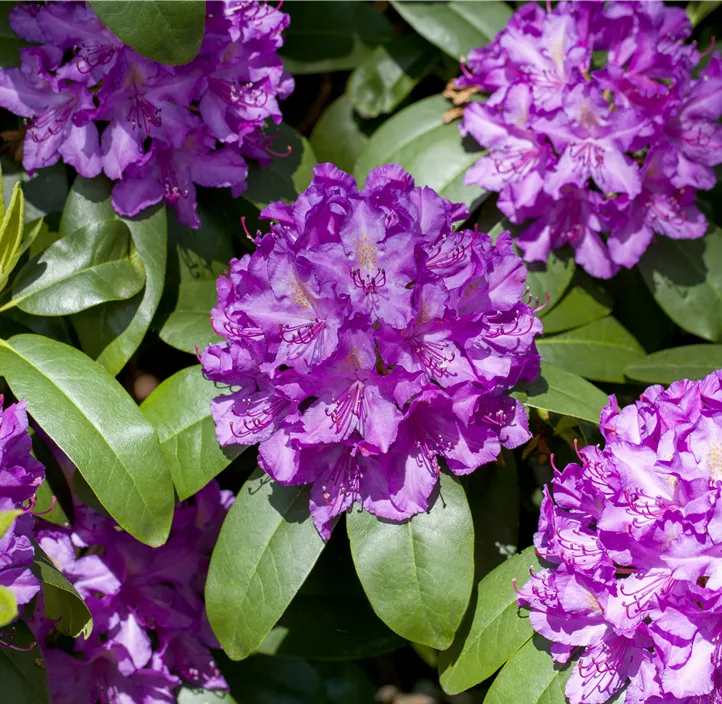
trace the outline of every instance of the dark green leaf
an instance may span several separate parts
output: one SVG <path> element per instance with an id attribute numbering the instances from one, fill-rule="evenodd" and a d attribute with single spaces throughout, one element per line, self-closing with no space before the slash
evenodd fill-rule
<path id="1" fill-rule="evenodd" d="M 462 139 L 456 123 L 444 124 L 443 117 L 450 104 L 441 96 L 433 96 L 411 105 L 388 119 L 372 136 L 365 150 L 358 159 L 354 173 L 361 186 L 367 175 L 373 168 L 390 163 L 398 163 L 414 177 L 417 185 L 431 187 L 444 197 L 456 202 L 462 202 L 471 207 L 481 202 L 488 194 L 477 186 L 465 186 L 462 179 L 468 168 L 483 155 L 479 146 L 471 141 Z"/>
<path id="2" fill-rule="evenodd" d="M 573 667 L 561 670 L 552 662 L 548 642 L 538 635 L 534 635 L 508 662 L 494 681 L 484 700 L 484 704 L 555 704 L 566 704 L 564 689 Z"/>
<path id="3" fill-rule="evenodd" d="M 543 361 L 541 365 L 541 376 L 531 383 L 521 385 L 519 390 L 513 396 L 528 406 L 564 415 L 568 415 L 598 424 L 601 410 L 608 401 L 606 394 L 586 380 L 577 375 Z"/>
<path id="4" fill-rule="evenodd" d="M 702 240 L 675 240 L 663 237 L 654 245 L 649 247 L 639 264 L 644 279 L 658 303 L 675 323 L 685 330 L 702 338 L 715 342 L 722 341 L 722 230 L 713 227 Z"/>
<path id="5" fill-rule="evenodd" d="M 210 310 L 217 304 L 216 282 L 211 279 L 201 279 L 180 283 L 177 304 L 160 331 L 160 336 L 163 341 L 175 348 L 193 354 L 196 348 L 201 350 L 209 345 L 222 340 L 214 331 L 210 322 Z"/>
<path id="6" fill-rule="evenodd" d="M 532 636 L 533 630 L 526 614 L 518 608 L 514 580 L 520 588 L 530 577 L 530 568 L 536 569 L 540 566 L 532 546 L 520 554 L 510 558 L 484 577 L 476 588 L 474 608 L 470 609 L 451 647 L 440 655 L 439 665 L 441 685 L 448 694 L 456 694 L 472 687 L 489 677 L 500 667 Z"/>
<path id="7" fill-rule="evenodd" d="M 179 1 L 175 0 L 144 0 L 143 2 L 90 0 L 90 5 L 100 19 L 113 33 L 139 53 L 162 64 L 179 65 L 188 63 L 196 56 L 200 48 L 204 32 L 206 3 L 202 1 L 190 0 Z"/>
<path id="8" fill-rule="evenodd" d="M 474 539 L 472 519 L 464 491 L 458 482 L 447 474 L 441 474 L 440 494 L 429 512 L 402 523 L 383 522 L 368 512 L 352 511 L 346 519 L 354 563 L 360 580 L 375 612 L 392 630 L 409 640 L 440 649 L 448 648 L 468 606 L 473 582 L 473 559 Z"/>
<path id="9" fill-rule="evenodd" d="M 259 469 L 243 486 L 224 523 L 212 557 L 206 587 L 206 602 L 209 621 L 224 650 L 232 659 L 241 659 L 248 656 L 257 648 L 279 619 L 311 570 L 323 548 L 324 544 L 311 520 L 308 505 L 308 488 L 298 486 L 285 487 L 275 483 Z"/>
<path id="10" fill-rule="evenodd" d="M 42 652 L 30 630 L 23 621 L 16 621 L 13 625 L 13 631 L 12 642 L 15 648 L 0 647 L 0 704 L 49 704 L 50 700 L 44 659 Z"/>
<path id="11" fill-rule="evenodd" d="M 143 286 L 145 277 L 142 262 L 136 257 L 129 257 L 130 231 L 123 222 L 116 220 L 107 220 L 91 224 L 57 241 L 39 255 L 28 262 L 19 273 L 13 285 L 13 299 L 24 312 L 42 316 L 53 316 L 73 314 L 104 302 L 127 299 L 139 292 Z"/>
<path id="12" fill-rule="evenodd" d="M 5 202 L 8 207 L 14 184 L 20 183 L 25 199 L 25 222 L 30 223 L 51 213 L 58 213 L 62 211 L 68 194 L 68 182 L 65 166 L 60 163 L 53 166 L 36 170 L 31 177 L 19 164 L 2 158 L 2 178 Z"/>
<path id="13" fill-rule="evenodd" d="M 576 328 L 604 317 L 610 313 L 612 308 L 612 301 L 608 294 L 600 287 L 590 280 L 585 279 L 579 284 L 570 289 L 558 305 L 543 318 L 544 333 L 548 334 Z"/>
<path id="14" fill-rule="evenodd" d="M 625 383 L 624 369 L 630 364 L 644 356 L 644 350 L 630 333 L 613 318 L 609 316 L 570 331 L 550 337 L 545 337 L 537 340 L 537 348 L 543 359 L 549 363 L 589 379 L 601 381 Z"/>
<path id="15" fill-rule="evenodd" d="M 378 47 L 354 70 L 349 78 L 346 91 L 349 99 L 358 112 L 365 117 L 375 117 L 383 113 L 390 113 L 400 104 L 424 76 L 430 72 L 439 59 L 438 50 L 418 35 L 408 34 L 397 38 L 387 44 Z"/>
<path id="16" fill-rule="evenodd" d="M 685 379 L 698 380 L 715 371 L 722 368 L 722 345 L 698 344 L 662 350 L 649 355 L 627 366 L 624 373 L 632 379 L 651 384 L 669 384 L 676 380 Z"/>
<path id="17" fill-rule="evenodd" d="M 549 303 L 539 311 L 539 317 L 543 318 L 550 314 L 556 305 L 560 303 L 565 292 L 572 281 L 576 269 L 574 258 L 567 253 L 552 252 L 545 263 L 533 262 L 526 265 L 528 271 L 527 282 L 534 305 L 540 304 L 545 301 L 548 293 Z"/>
<path id="18" fill-rule="evenodd" d="M 120 384 L 101 367 L 77 350 L 61 343 L 34 335 L 18 335 L 0 345 L 0 368 L 15 396 L 27 400 L 29 412 L 43 429 L 77 467 L 102 503 L 121 526 L 141 541 L 154 546 L 162 544 L 167 538 L 173 513 L 174 496 L 170 472 L 153 427 Z"/>
<path id="19" fill-rule="evenodd" d="M 0 628 L 12 622 L 18 615 L 18 606 L 14 592 L 7 587 L 0 584 Z"/>
<path id="20" fill-rule="evenodd" d="M 361 118 L 357 117 L 348 96 L 344 94 L 332 103 L 325 111 L 316 124 L 309 140 L 316 156 L 320 163 L 331 162 L 341 169 L 349 173 L 353 171 L 356 160 L 365 149 L 369 139 L 360 127 Z"/>
<path id="21" fill-rule="evenodd" d="M 222 449 L 216 440 L 215 427 L 210 410 L 210 401 L 220 393 L 213 383 L 205 379 L 199 365 L 183 369 L 161 383 L 141 405 L 141 409 L 155 428 L 170 467 L 170 471 L 180 500 L 184 500 L 201 489 L 246 448 L 239 445 Z"/>
<path id="22" fill-rule="evenodd" d="M 402 17 L 420 34 L 455 59 L 465 57 L 471 49 L 485 45 L 491 41 L 497 33 L 504 29 L 512 15 L 512 11 L 505 2 L 462 0 L 419 2 L 400 0 L 392 0 L 392 4 Z"/>
<path id="23" fill-rule="evenodd" d="M 55 566 L 50 558 L 35 544 L 35 557 L 32 570 L 36 577 L 42 582 L 44 607 L 46 619 L 58 622 L 54 626 L 64 634 L 76 637 L 82 633 L 85 638 L 89 637 L 93 629 L 93 621 L 91 613 L 82 598 L 68 580 Z"/>

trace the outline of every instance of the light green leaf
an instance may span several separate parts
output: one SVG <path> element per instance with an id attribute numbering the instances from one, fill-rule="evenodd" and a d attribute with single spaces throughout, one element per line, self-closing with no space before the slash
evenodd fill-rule
<path id="1" fill-rule="evenodd" d="M 174 309 L 160 330 L 160 336 L 163 341 L 175 348 L 193 354 L 196 348 L 202 350 L 207 346 L 223 339 L 214 332 L 210 322 L 210 312 L 217 302 L 216 282 L 212 279 L 200 279 L 180 283 L 177 303 Z"/>
<path id="2" fill-rule="evenodd" d="M 42 516 L 43 520 L 58 526 L 68 526 L 70 522 L 63 508 L 58 500 L 54 496 L 51 488 L 46 478 L 36 492 L 36 502 L 34 511 Z"/>
<path id="3" fill-rule="evenodd" d="M 18 615 L 18 606 L 14 592 L 7 587 L 0 584 L 0 628 L 12 622 Z"/>
<path id="4" fill-rule="evenodd" d="M 0 647 L 0 704 L 50 704 L 50 698 L 43 654 L 32 633 L 22 620 L 13 623 L 12 643 L 16 648 Z"/>
<path id="5" fill-rule="evenodd" d="M 629 378 L 649 384 L 669 384 L 674 381 L 684 379 L 699 380 L 711 373 L 722 368 L 722 345 L 700 344 L 673 348 L 662 350 L 649 355 L 627 366 L 625 373 Z"/>
<path id="6" fill-rule="evenodd" d="M 3 217 L 0 226 L 0 272 L 2 276 L 0 283 L 0 288 L 4 286 L 11 271 L 9 265 L 20 245 L 23 233 L 24 217 L 24 198 L 19 184 L 15 184 L 9 206 Z"/>
<path id="7" fill-rule="evenodd" d="M 179 371 L 159 385 L 141 405 L 141 410 L 154 426 L 167 459 L 179 499 L 184 500 L 200 490 L 226 467 L 246 448 L 239 445 L 221 449 L 216 439 L 215 428 L 210 409 L 212 399 L 219 395 L 218 388 L 203 376 L 200 365 L 196 365 Z"/>
<path id="8" fill-rule="evenodd" d="M 611 312 L 613 302 L 605 290 L 590 280 L 585 280 L 570 289 L 558 305 L 543 318 L 544 334 L 554 333 L 576 328 L 604 317 Z"/>
<path id="9" fill-rule="evenodd" d="M 327 162 L 333 163 L 339 168 L 349 173 L 353 171 L 356 160 L 365 149 L 369 139 L 360 126 L 361 118 L 357 116 L 347 95 L 343 94 L 328 107 L 319 119 L 314 128 L 309 140 L 316 156 L 320 163 Z"/>
<path id="10" fill-rule="evenodd" d="M 193 688 L 184 686 L 178 693 L 177 698 L 177 704 L 236 704 L 236 700 L 232 697 L 230 693 L 222 690 L 209 690 Z"/>
<path id="11" fill-rule="evenodd" d="M 0 511 L 0 538 L 2 538 L 9 529 L 17 517 L 23 514 L 23 511 L 19 509 L 12 509 L 10 510 Z"/>
<path id="12" fill-rule="evenodd" d="M 206 587 L 206 604 L 209 620 L 214 632 L 227 654 L 234 659 L 244 659 L 257 648 L 279 619 L 308 575 L 325 545 L 311 520 L 308 504 L 309 493 L 307 487 L 278 485 L 259 469 L 243 486 L 225 520 L 212 556 Z"/>
<path id="13" fill-rule="evenodd" d="M 440 649 L 449 647 L 466 610 L 472 590 L 474 535 L 472 518 L 464 491 L 458 482 L 447 474 L 440 474 L 440 494 L 429 512 L 402 523 L 382 521 L 372 514 L 354 509 L 347 518 L 347 528 L 356 571 L 375 612 L 392 630 L 409 640 Z"/>
<path id="14" fill-rule="evenodd" d="M 162 545 L 167 538 L 173 513 L 174 497 L 170 472 L 153 427 L 121 385 L 102 368 L 78 350 L 53 340 L 34 335 L 18 335 L 0 344 L 0 369 L 15 396 L 27 400 L 29 412 L 43 429 L 77 467 L 104 506 L 120 525 L 138 539 L 152 546 Z"/>

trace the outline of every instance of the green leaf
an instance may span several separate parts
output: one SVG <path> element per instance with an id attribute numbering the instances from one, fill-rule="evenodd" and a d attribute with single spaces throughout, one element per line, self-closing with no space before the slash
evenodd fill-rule
<path id="1" fill-rule="evenodd" d="M 283 58 L 285 70 L 295 74 L 303 74 L 350 70 L 356 67 L 368 54 L 371 47 L 391 40 L 394 34 L 392 25 L 387 18 L 367 3 L 346 0 L 331 3 L 311 2 L 288 3 L 283 9 L 291 15 L 291 23 L 285 34 L 285 43 L 280 53 Z"/>
<path id="2" fill-rule="evenodd" d="M 200 48 L 204 32 L 206 2 L 187 0 L 180 1 L 172 0 L 145 0 L 141 3 L 128 1 L 108 1 L 90 0 L 89 4 L 104 24 L 119 38 L 139 53 L 162 64 L 175 65 L 187 64 L 196 56 Z"/>
<path id="3" fill-rule="evenodd" d="M 560 303 L 564 294 L 572 281 L 576 268 L 574 258 L 565 252 L 552 252 L 545 263 L 535 262 L 527 263 L 527 284 L 535 306 L 537 299 L 541 305 L 549 295 L 549 303 L 539 311 L 539 317 L 544 318 L 549 315 L 556 305 Z"/>
<path id="4" fill-rule="evenodd" d="M 477 585 L 473 607 L 469 611 L 451 647 L 439 656 L 440 683 L 447 694 L 456 694 L 472 687 L 489 677 L 532 637 L 533 631 L 527 616 L 518 608 L 514 580 L 520 588 L 530 577 L 530 568 L 536 569 L 540 567 L 533 546 L 509 559 L 484 577 Z"/>
<path id="5" fill-rule="evenodd" d="M 43 520 L 59 526 L 68 526 L 70 523 L 69 519 L 59 501 L 54 497 L 51 486 L 46 479 L 38 488 L 36 492 L 36 502 L 34 511 L 42 515 Z"/>
<path id="6" fill-rule="evenodd" d="M 543 321 L 544 334 L 559 332 L 579 327 L 607 316 L 611 311 L 613 302 L 605 290 L 590 280 L 585 279 L 580 284 L 573 287 L 550 313 L 544 316 Z"/>
<path id="7" fill-rule="evenodd" d="M 392 5 L 407 22 L 420 34 L 455 59 L 465 57 L 471 49 L 488 44 L 496 34 L 505 28 L 513 12 L 505 2 L 462 0 L 423 2 L 392 0 Z"/>
<path id="8" fill-rule="evenodd" d="M 25 197 L 25 209 L 24 218 L 26 224 L 35 221 L 52 213 L 60 213 L 63 209 L 68 193 L 68 182 L 65 164 L 59 163 L 49 167 L 35 170 L 31 177 L 20 165 L 2 157 L 2 189 L 5 200 L 4 205 L 9 206 L 10 200 L 15 184 L 19 184 Z"/>
<path id="9" fill-rule="evenodd" d="M 0 344 L 0 368 L 14 394 L 27 400 L 28 410 L 41 427 L 78 468 L 103 505 L 121 526 L 139 540 L 153 546 L 162 545 L 167 538 L 173 514 L 174 498 L 170 472 L 153 427 L 120 384 L 102 368 L 76 349 L 55 341 L 35 335 L 18 335 Z"/>
<path id="10" fill-rule="evenodd" d="M 0 628 L 12 622 L 18 615 L 18 606 L 14 592 L 7 587 L 0 584 Z"/>
<path id="11" fill-rule="evenodd" d="M 566 704 L 564 689 L 573 667 L 562 670 L 555 666 L 549 652 L 549 643 L 539 635 L 534 635 L 508 662 L 494 681 L 484 700 L 484 704 L 546 704 Z"/>
<path id="12" fill-rule="evenodd" d="M 439 59 L 438 50 L 416 34 L 408 34 L 397 38 L 387 44 L 378 47 L 354 70 L 349 78 L 346 91 L 349 99 L 358 112 L 363 116 L 368 118 L 391 112 L 405 99 L 422 78 L 430 72 Z"/>
<path id="13" fill-rule="evenodd" d="M 0 511 L 0 538 L 2 538 L 9 529 L 17 517 L 23 514 L 23 511 L 19 509 L 8 510 Z"/>
<path id="14" fill-rule="evenodd" d="M 227 654 L 234 659 L 244 659 L 257 648 L 279 619 L 311 570 L 323 548 L 324 544 L 312 522 L 309 511 L 307 486 L 280 486 L 258 470 L 243 486 L 225 520 L 212 556 L 206 587 L 206 602 L 208 617 L 214 632 Z"/>
<path id="15" fill-rule="evenodd" d="M 598 425 L 601 409 L 609 402 L 606 394 L 583 378 L 542 360 L 541 374 L 534 382 L 520 385 L 519 390 L 511 394 L 528 406 L 589 421 Z"/>
<path id="16" fill-rule="evenodd" d="M 0 226 L 0 272 L 2 276 L 2 287 L 10 273 L 9 265 L 20 245 L 22 237 L 24 221 L 24 199 L 22 191 L 17 183 L 13 190 L 10 204 L 2 219 Z"/>
<path id="17" fill-rule="evenodd" d="M 209 690 L 193 688 L 184 686 L 178 693 L 177 698 L 177 704 L 237 704 L 235 700 L 230 693 L 222 690 Z"/>
<path id="18" fill-rule="evenodd" d="M 130 258 L 130 232 L 125 223 L 117 220 L 106 220 L 91 224 L 57 241 L 23 267 L 14 282 L 12 300 L 25 312 L 41 316 L 55 316 L 73 314 L 104 302 L 127 299 L 139 292 L 143 286 L 145 278 L 142 262 L 135 257 Z"/>
<path id="19" fill-rule="evenodd" d="M 369 138 L 361 128 L 361 118 L 357 116 L 347 95 L 343 94 L 328 107 L 319 119 L 314 128 L 309 140 L 316 156 L 320 163 L 329 162 L 348 173 L 352 173 L 356 161 L 367 145 Z"/>
<path id="20" fill-rule="evenodd" d="M 193 354 L 196 348 L 202 349 L 211 344 L 221 341 L 221 337 L 216 334 L 210 323 L 210 312 L 217 302 L 216 281 L 211 279 L 201 279 L 180 283 L 177 304 L 160 330 L 160 336 L 162 340 L 174 348 Z"/>
<path id="21" fill-rule="evenodd" d="M 550 337 L 543 337 L 537 341 L 537 348 L 543 359 L 549 363 L 589 379 L 601 381 L 625 383 L 624 370 L 630 364 L 644 356 L 644 350 L 630 333 L 613 317 L 609 316 L 570 331 Z"/>
<path id="22" fill-rule="evenodd" d="M 142 293 L 126 301 L 105 304 L 82 312 L 73 317 L 73 323 L 84 350 L 113 375 L 117 374 L 136 351 L 148 330 L 159 303 L 164 288 L 167 250 L 167 227 L 164 207 L 155 207 L 144 211 L 134 218 L 122 218 L 114 212 L 110 198 L 111 183 L 103 177 L 88 179 L 78 176 L 75 181 L 67 200 L 60 225 L 60 234 L 66 235 L 99 220 L 119 219 L 128 226 L 136 250 L 145 267 L 146 283 Z"/>
<path id="23" fill-rule="evenodd" d="M 161 383 L 140 406 L 142 411 L 155 428 L 170 468 L 179 499 L 184 500 L 197 492 L 229 465 L 246 447 L 239 446 L 221 448 L 216 439 L 215 428 L 210 409 L 211 400 L 219 395 L 218 388 L 203 376 L 200 365 L 183 369 Z"/>
<path id="24" fill-rule="evenodd" d="M 629 378 L 649 384 L 669 384 L 677 380 L 685 379 L 698 380 L 715 371 L 722 368 L 722 345 L 698 344 L 662 350 L 651 354 L 627 366 L 625 373 Z"/>
<path id="25" fill-rule="evenodd" d="M 12 642 L 15 648 L 0 647 L 0 704 L 49 704 L 50 698 L 43 654 L 32 633 L 22 620 L 18 620 L 13 625 Z"/>
<path id="26" fill-rule="evenodd" d="M 713 227 L 701 240 L 674 240 L 663 236 L 654 246 L 650 246 L 638 265 L 646 283 L 658 303 L 671 319 L 684 330 L 704 339 L 715 342 L 722 342 L 722 230 Z"/>
<path id="27" fill-rule="evenodd" d="M 37 544 L 34 544 L 35 556 L 32 571 L 42 583 L 46 619 L 58 622 L 54 625 L 60 632 L 73 637 L 77 637 L 82 633 L 85 638 L 89 637 L 93 629 L 93 621 L 91 613 L 82 598 L 72 585 Z"/>
<path id="28" fill-rule="evenodd" d="M 440 474 L 440 494 L 429 512 L 402 523 L 383 522 L 373 515 L 362 511 L 352 511 L 346 519 L 354 563 L 360 580 L 375 612 L 392 630 L 409 640 L 440 649 L 448 648 L 468 606 L 473 582 L 473 556 L 474 540 L 472 518 L 464 491 L 458 482 L 447 474 Z"/>
<path id="29" fill-rule="evenodd" d="M 450 106 L 444 97 L 437 95 L 420 101 L 409 106 L 388 119 L 372 136 L 365 150 L 358 159 L 354 172 L 360 187 L 367 175 L 373 168 L 391 163 L 398 163 L 415 178 L 416 185 L 431 187 L 443 197 L 456 202 L 462 202 L 471 208 L 485 199 L 489 194 L 477 186 L 463 185 L 463 178 L 468 168 L 482 156 L 481 148 L 471 140 L 462 140 L 457 123 L 443 124 L 443 116 Z"/>

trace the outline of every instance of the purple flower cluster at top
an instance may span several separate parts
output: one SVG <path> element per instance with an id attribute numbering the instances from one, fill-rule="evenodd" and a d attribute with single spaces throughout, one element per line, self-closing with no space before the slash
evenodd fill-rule
<path id="1" fill-rule="evenodd" d="M 636 403 L 620 409 L 613 395 L 601 414 L 601 429 L 606 442 L 605 450 L 588 446 L 579 452 L 581 461 L 555 473 L 551 495 L 546 489 L 535 544 L 538 554 L 554 565 L 535 574 L 520 591 L 520 603 L 530 606 L 532 626 L 552 642 L 551 650 L 555 661 L 566 662 L 581 651 L 565 690 L 571 704 L 603 704 L 627 684 L 625 704 L 709 704 L 722 701 L 722 370 L 697 383 L 686 380 L 673 383 L 667 391 L 658 385 L 648 388 Z"/>
<path id="2" fill-rule="evenodd" d="M 175 690 L 182 682 L 207 689 L 228 689 L 209 649 L 219 647 L 207 621 L 202 598 L 209 556 L 233 496 L 212 482 L 189 502 L 177 506 L 169 541 L 160 548 L 150 548 L 119 529 L 114 522 L 77 503 L 73 528 L 46 527 L 38 531 L 38 543 L 82 596 L 93 617 L 93 631 L 89 638 L 80 637 L 73 641 L 73 655 L 53 646 L 54 638 L 48 638 L 44 650 L 54 704 L 93 704 L 100 702 L 143 704 L 176 703 Z M 40 620 L 35 627 L 36 636 L 42 644 L 52 629 L 52 623 Z"/>
<path id="3" fill-rule="evenodd" d="M 682 7 L 666 7 L 659 1 L 640 2 L 561 2 L 548 13 L 534 2 L 522 7 L 490 45 L 471 51 L 458 87 L 476 87 L 491 94 L 485 103 L 473 103 L 465 109 L 461 132 L 472 136 L 490 152 L 467 171 L 465 181 L 499 193 L 498 206 L 515 224 L 532 219 L 516 240 L 528 261 L 546 260 L 550 251 L 570 243 L 581 266 L 592 276 L 609 279 L 622 267 L 634 267 L 656 233 L 680 240 L 703 237 L 707 221 L 695 205 L 695 189 L 711 189 L 717 181 L 712 167 L 722 162 L 722 128 L 717 122 L 722 112 L 722 60 L 715 54 L 696 80 L 692 76 L 702 57 L 694 44 L 684 44 L 692 29 Z"/>
<path id="4" fill-rule="evenodd" d="M 530 438 L 523 406 L 504 394 L 518 381 L 536 378 L 540 365 L 533 339 L 542 329 L 533 309 L 524 300 L 526 271 L 506 232 L 495 240 L 476 230 L 453 231 L 453 223 L 466 218 L 465 209 L 446 200 L 428 188 L 415 187 L 412 177 L 395 164 L 373 170 L 360 192 L 353 178 L 328 163 L 315 168 L 313 181 L 294 204 L 274 203 L 261 214 L 276 221 L 266 236 L 257 236 L 255 253 L 231 262 L 231 273 L 218 279 L 218 305 L 212 312 L 213 327 L 227 341 L 209 346 L 201 356 L 207 378 L 233 386 L 231 394 L 216 398 L 211 407 L 221 445 L 260 443 L 259 464 L 280 484 L 312 484 L 310 507 L 318 531 L 327 539 L 337 516 L 358 502 L 368 511 L 387 519 L 402 520 L 427 509 L 442 465 L 460 475 L 497 458 L 502 446 L 513 448 Z"/>
<path id="5" fill-rule="evenodd" d="M 208 1 L 205 34 L 198 57 L 184 66 L 166 66 L 139 55 L 105 28 L 85 2 L 22 3 L 10 12 L 10 24 L 18 36 L 39 45 L 21 50 L 22 67 L 0 70 L 0 105 L 27 119 L 23 164 L 28 171 L 56 163 L 60 158 L 88 178 L 103 173 L 117 181 L 112 196 L 114 208 L 129 217 L 164 199 L 176 209 L 180 221 L 192 227 L 199 227 L 194 186 L 231 187 L 235 196 L 246 190 L 246 156 L 269 164 L 268 138 L 263 131 L 265 121 L 282 122 L 278 102 L 293 90 L 293 79 L 285 73 L 276 52 L 283 42 L 282 34 L 290 18 L 270 5 L 252 0 Z"/>
<path id="6" fill-rule="evenodd" d="M 31 440 L 28 434 L 28 422 L 24 400 L 2 410 L 3 399 L 0 395 L 0 513 L 19 510 L 23 512 L 13 520 L 5 533 L 0 536 L 0 586 L 11 590 L 20 609 L 39 592 L 40 584 L 29 568 L 34 559 L 34 549 L 31 542 L 34 528 L 34 518 L 28 513 L 35 501 L 35 492 L 44 479 L 44 466 L 31 456 Z M 0 646 L 9 644 L 8 639 L 3 640 L 4 636 L 0 633 Z"/>

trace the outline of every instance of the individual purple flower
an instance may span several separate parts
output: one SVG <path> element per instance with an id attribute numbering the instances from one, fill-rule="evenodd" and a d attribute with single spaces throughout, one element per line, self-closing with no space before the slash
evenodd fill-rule
<path id="1" fill-rule="evenodd" d="M 211 404 L 218 439 L 222 446 L 259 443 L 259 465 L 281 484 L 312 484 L 309 507 L 320 534 L 327 540 L 337 517 L 356 503 L 377 516 L 401 521 L 428 509 L 442 468 L 461 475 L 495 459 L 503 447 L 515 448 L 529 438 L 525 413 L 520 405 L 505 394 L 519 381 L 535 379 L 540 367 L 533 340 L 542 327 L 525 298 L 526 271 L 506 232 L 495 240 L 475 229 L 455 231 L 454 224 L 467 216 L 464 208 L 448 202 L 429 189 L 415 187 L 412 177 L 395 164 L 371 171 L 361 192 L 351 176 L 326 163 L 315 168 L 313 180 L 294 204 L 273 203 L 261 215 L 276 222 L 265 236 L 257 235 L 255 252 L 231 263 L 229 273 L 218 280 L 218 306 L 212 310 L 212 325 L 226 341 L 206 348 L 201 357 L 206 377 L 233 387 Z"/>
<path id="2" fill-rule="evenodd" d="M 546 11 L 532 3 L 520 9 L 490 45 L 471 51 L 456 85 L 467 93 L 479 90 L 490 94 L 485 103 L 473 102 L 466 107 L 460 132 L 471 135 L 490 152 L 466 172 L 465 182 L 499 193 L 499 206 L 511 221 L 523 225 L 520 243 L 528 261 L 545 260 L 550 251 L 571 242 L 580 265 L 592 276 L 609 279 L 622 267 L 631 268 L 639 261 L 654 234 L 687 239 L 702 237 L 708 224 L 694 204 L 696 189 L 712 189 L 717 181 L 712 167 L 721 163 L 722 72 L 718 55 L 693 79 L 702 56 L 694 44 L 685 44 L 692 27 L 683 10 L 653 0 L 649 2 L 561 2 Z M 565 222 L 560 229 L 551 225 L 550 209 Z M 554 229 L 577 233 L 575 237 L 550 236 Z M 580 207 L 568 202 L 572 191 L 584 202 Z"/>
<path id="3" fill-rule="evenodd" d="M 694 704 L 717 701 L 722 691 L 718 674 L 722 665 L 720 642 L 722 635 L 722 370 L 696 382 L 685 380 L 673 383 L 666 391 L 660 386 L 649 387 L 634 404 L 620 409 L 613 395 L 602 412 L 600 427 L 606 443 L 604 449 L 590 446 L 578 451 L 580 462 L 555 473 L 550 488 L 545 488 L 535 548 L 548 565 L 519 590 L 519 604 L 529 608 L 532 626 L 551 642 L 552 657 L 559 663 L 573 662 L 565 693 L 571 704 L 604 704 L 626 687 L 628 701 L 643 704 Z"/>
<path id="4" fill-rule="evenodd" d="M 162 200 L 176 209 L 180 221 L 192 227 L 201 226 L 196 211 L 195 185 L 232 188 L 235 196 L 246 190 L 247 159 L 258 160 L 262 167 L 271 162 L 270 136 L 264 132 L 266 123 L 281 123 L 279 104 L 294 88 L 277 55 L 290 18 L 266 2 L 226 0 L 207 3 L 206 33 L 197 58 L 183 66 L 166 66 L 139 55 L 110 32 L 85 2 L 17 5 L 10 13 L 10 25 L 20 37 L 41 46 L 21 50 L 22 67 L 0 70 L 0 105 L 27 119 L 23 164 L 30 171 L 56 163 L 60 158 L 88 178 L 103 172 L 116 182 L 112 202 L 118 212 L 129 217 Z"/>

